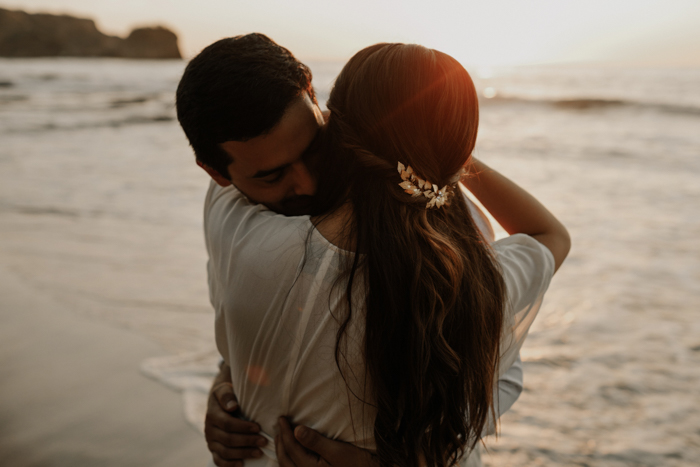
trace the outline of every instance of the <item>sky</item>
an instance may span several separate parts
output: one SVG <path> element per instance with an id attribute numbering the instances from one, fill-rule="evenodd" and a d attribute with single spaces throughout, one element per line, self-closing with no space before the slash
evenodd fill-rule
<path id="1" fill-rule="evenodd" d="M 327 59 L 345 60 L 362 48 L 377 42 L 408 42 L 417 43 L 449 53 L 464 63 L 487 66 L 569 62 L 606 62 L 623 65 L 668 66 L 700 66 L 700 0 L 366 0 L 338 1 L 332 0 L 0 0 L 0 7 L 35 12 L 59 13 L 94 19 L 102 32 L 123 37 L 135 26 L 164 25 L 178 34 L 182 52 L 188 58 L 219 38 L 256 31 L 263 32 L 304 60 Z"/>

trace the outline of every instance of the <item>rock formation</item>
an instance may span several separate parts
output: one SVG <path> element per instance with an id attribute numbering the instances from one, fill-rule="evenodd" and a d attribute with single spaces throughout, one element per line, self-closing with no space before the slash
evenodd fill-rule
<path id="1" fill-rule="evenodd" d="M 106 35 L 98 30 L 93 20 L 73 17 L 65 15 L 31 14 L 20 11 L 12 11 L 0 8 L 0 57 L 39 57 L 56 56 L 146 58 L 150 59 L 161 58 L 181 58 L 176 34 L 162 27 L 142 28 L 134 29 L 126 39 Z"/>

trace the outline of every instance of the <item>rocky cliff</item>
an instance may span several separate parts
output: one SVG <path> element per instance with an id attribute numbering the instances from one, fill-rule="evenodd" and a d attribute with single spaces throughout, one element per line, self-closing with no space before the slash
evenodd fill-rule
<path id="1" fill-rule="evenodd" d="M 148 58 L 181 58 L 176 34 L 162 27 L 142 28 L 134 29 L 127 38 L 122 38 L 106 35 L 98 30 L 93 20 L 61 15 L 39 14 L 30 14 L 20 11 L 12 11 L 0 8 L 0 57 L 39 57 L 54 56 L 99 57 Z"/>

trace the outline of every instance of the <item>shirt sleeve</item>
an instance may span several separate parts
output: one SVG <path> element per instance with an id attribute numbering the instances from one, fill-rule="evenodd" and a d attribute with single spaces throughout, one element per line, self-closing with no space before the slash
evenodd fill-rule
<path id="1" fill-rule="evenodd" d="M 230 301 L 243 296 L 269 295 L 271 290 L 289 290 L 289 283 L 293 281 L 305 249 L 305 243 L 312 226 L 308 216 L 288 217 L 273 212 L 262 205 L 252 203 L 234 186 L 222 187 L 211 181 L 204 205 L 204 235 L 209 258 L 207 267 L 210 296 L 210 301 L 216 310 L 224 310 L 224 301 Z"/>
<path id="2" fill-rule="evenodd" d="M 266 277 L 274 274 L 269 269 L 274 265 L 281 269 L 280 263 L 284 263 L 291 255 L 294 263 L 303 249 L 306 238 L 312 226 L 308 216 L 288 217 L 271 211 L 262 205 L 251 203 L 235 186 L 221 187 L 212 181 L 205 200 L 204 215 L 204 229 L 206 245 L 211 263 L 219 266 L 219 272 L 233 271 L 233 261 L 244 261 L 246 273 L 260 274 Z"/>
<path id="3" fill-rule="evenodd" d="M 516 234 L 493 243 L 493 247 L 506 285 L 506 303 L 504 321 L 504 329 L 501 341 L 501 358 L 499 368 L 499 378 L 514 363 L 530 328 L 541 306 L 544 295 L 549 285 L 554 272 L 554 258 L 548 248 L 530 236 L 523 234 Z"/>

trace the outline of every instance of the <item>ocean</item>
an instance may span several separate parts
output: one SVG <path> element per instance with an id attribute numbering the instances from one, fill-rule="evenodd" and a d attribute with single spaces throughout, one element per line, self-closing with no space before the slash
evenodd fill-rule
<path id="1" fill-rule="evenodd" d="M 655 69 L 568 65 L 506 68 L 468 68 L 482 97 L 480 131 L 475 155 L 534 193 L 568 227 L 573 239 L 572 253 L 554 279 L 544 305 L 524 346 L 525 392 L 503 419 L 499 438 L 486 440 L 485 465 L 550 466 L 692 466 L 700 459 L 700 181 L 700 69 Z M 162 346 L 170 356 L 148 359 L 140 371 L 183 393 L 183 407 L 190 423 L 201 428 L 206 392 L 218 360 L 213 338 L 213 312 L 208 302 L 201 208 L 209 178 L 195 166 L 193 154 L 175 118 L 174 93 L 185 62 L 63 58 L 59 59 L 0 59 L 0 250 L 3 266 L 85 316 L 144 335 Z M 342 62 L 309 62 L 320 102 L 324 103 Z"/>

